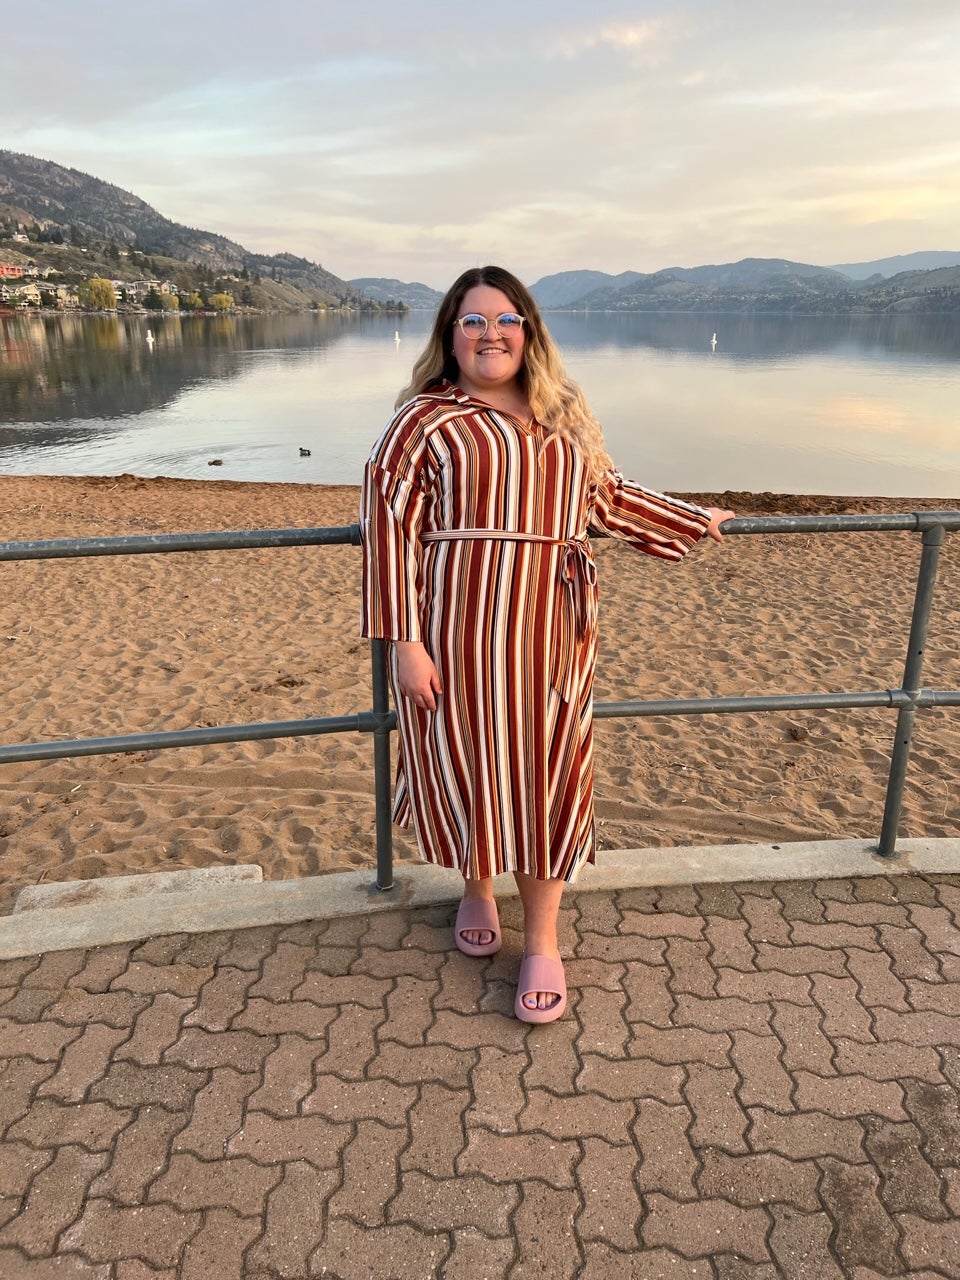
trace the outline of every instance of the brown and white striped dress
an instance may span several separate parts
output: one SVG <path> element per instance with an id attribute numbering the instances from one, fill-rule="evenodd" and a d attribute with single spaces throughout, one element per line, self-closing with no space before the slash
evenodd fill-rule
<path id="1" fill-rule="evenodd" d="M 363 635 L 391 640 L 421 640 L 444 682 L 436 713 L 421 709 L 398 693 L 395 658 L 391 664 L 400 738 L 394 820 L 406 827 L 412 820 L 424 860 L 479 878 L 516 869 L 538 877 L 572 880 L 595 849 L 592 748 L 592 689 L 597 650 L 597 573 L 586 534 L 603 531 L 651 555 L 678 561 L 705 532 L 710 518 L 702 509 L 636 486 L 612 471 L 593 484 L 577 446 L 535 423 L 529 427 L 444 382 L 402 406 L 374 448 L 365 471 L 361 510 L 364 559 Z"/>

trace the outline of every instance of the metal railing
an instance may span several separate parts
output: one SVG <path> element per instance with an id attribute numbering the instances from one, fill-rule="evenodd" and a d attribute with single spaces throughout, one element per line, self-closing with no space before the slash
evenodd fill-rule
<path id="1" fill-rule="evenodd" d="M 947 533 L 960 531 L 960 510 L 899 514 L 734 518 L 723 525 L 724 535 L 908 531 L 922 534 L 922 548 L 902 685 L 898 688 L 874 691 L 620 701 L 595 704 L 595 718 L 866 708 L 896 708 L 898 713 L 877 854 L 885 858 L 896 857 L 896 844 L 915 719 L 919 709 L 960 705 L 960 691 L 921 688 L 924 652 L 940 555 Z M 386 642 L 373 639 L 371 646 L 373 708 L 350 715 L 243 724 L 0 746 L 0 764 L 344 732 L 373 733 L 378 890 L 393 888 L 391 809 L 390 733 L 396 728 L 396 714 L 390 706 Z M 359 525 L 338 527 L 202 533 L 0 543 L 0 561 L 10 561 L 305 546 L 360 545 Z"/>

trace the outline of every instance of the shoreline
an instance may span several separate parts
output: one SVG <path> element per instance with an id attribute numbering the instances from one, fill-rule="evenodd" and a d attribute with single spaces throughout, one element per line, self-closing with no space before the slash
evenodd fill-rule
<path id="1" fill-rule="evenodd" d="M 340 545 L 4 563 L 0 642 L 4 645 L 2 743 L 15 743 L 354 713 L 371 705 L 368 645 L 359 636 L 359 551 Z M 920 549 L 916 533 L 733 536 L 671 567 L 600 538 L 595 545 L 601 588 L 601 647 L 596 700 L 893 688 L 901 684 Z M 25 884 L 258 862 L 267 881 L 372 867 L 375 861 L 372 744 L 367 734 L 350 734 L 5 765 L 0 775 L 0 914 Z M 889 710 L 600 720 L 595 723 L 598 836 L 603 849 L 876 837 L 896 717 Z M 356 522 L 358 487 L 281 482 L 120 477 L 0 476 L 4 540 L 344 525 Z M 900 831 L 915 838 L 960 836 L 955 797 L 960 783 L 960 722 L 952 708 L 919 715 Z M 955 510 L 960 500 L 702 492 L 684 496 L 749 515 Z M 927 688 L 960 689 L 960 542 L 953 536 L 943 550 L 923 677 Z M 394 829 L 397 864 L 417 858 L 411 837 Z"/>

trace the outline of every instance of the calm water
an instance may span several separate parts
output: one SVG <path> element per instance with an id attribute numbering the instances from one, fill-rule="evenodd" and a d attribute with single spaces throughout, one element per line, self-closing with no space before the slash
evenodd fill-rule
<path id="1" fill-rule="evenodd" d="M 571 374 L 580 381 L 605 428 L 611 453 L 627 474 L 653 487 L 669 490 L 738 490 L 957 498 L 960 493 L 960 317 L 779 317 L 550 314 L 547 319 Z M 0 319 L 0 470 L 10 474 L 138 474 L 212 479 L 354 483 L 420 348 L 432 317 L 418 312 L 403 318 L 310 315 L 252 318 L 17 316 Z"/>

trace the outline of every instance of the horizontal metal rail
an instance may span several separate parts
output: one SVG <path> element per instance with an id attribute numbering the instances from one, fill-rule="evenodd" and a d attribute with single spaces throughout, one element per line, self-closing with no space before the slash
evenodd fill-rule
<path id="1" fill-rule="evenodd" d="M 923 652 L 940 549 L 946 533 L 960 531 L 960 510 L 868 515 L 738 517 L 724 522 L 723 534 L 897 532 L 922 533 L 923 549 L 902 688 L 859 692 L 810 693 L 600 702 L 593 705 L 596 719 L 610 718 L 867 708 L 897 709 L 898 719 L 878 853 L 893 857 L 913 725 L 916 710 L 960 706 L 960 691 L 919 688 Z M 354 731 L 373 734 L 377 833 L 377 888 L 392 888 L 392 846 L 390 819 L 389 734 L 396 729 L 396 712 L 390 709 L 386 642 L 371 641 L 374 709 L 352 715 L 230 725 L 0 746 L 0 764 L 175 748 Z M 360 545 L 360 527 L 356 524 L 340 527 L 163 534 L 110 538 L 44 540 L 0 543 L 0 561 L 33 560 L 306 546 Z"/>

